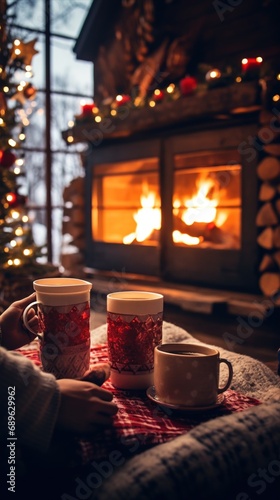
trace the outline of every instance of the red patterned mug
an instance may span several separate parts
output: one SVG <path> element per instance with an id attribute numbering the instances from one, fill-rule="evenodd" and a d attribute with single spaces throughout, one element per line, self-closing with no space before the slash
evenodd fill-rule
<path id="1" fill-rule="evenodd" d="M 36 292 L 36 301 L 27 306 L 23 314 L 23 321 L 26 327 L 40 338 L 40 353 L 42 366 L 44 371 L 54 374 L 56 378 L 81 378 L 89 367 L 90 359 L 90 291 L 92 287 L 92 283 L 79 279 L 58 277 L 38 279 L 33 282 L 33 287 Z M 32 308 L 36 308 L 39 322 L 39 332 L 33 331 L 28 324 L 28 311 Z"/>
<path id="2" fill-rule="evenodd" d="M 114 386 L 121 389 L 147 389 L 153 382 L 154 360 L 154 348 L 162 342 L 163 300 L 163 295 L 157 293 L 142 291 L 123 291 L 121 292 L 115 292 L 107 295 L 107 326 L 108 348 L 108 356 L 111 368 L 111 381 Z"/>

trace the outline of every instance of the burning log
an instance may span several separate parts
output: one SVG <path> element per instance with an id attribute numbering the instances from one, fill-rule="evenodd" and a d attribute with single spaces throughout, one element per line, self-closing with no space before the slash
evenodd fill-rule
<path id="1" fill-rule="evenodd" d="M 195 222 L 191 225 L 187 225 L 177 216 L 173 219 L 175 220 L 174 227 L 175 231 L 179 231 L 183 234 L 186 234 L 192 237 L 202 238 L 202 241 L 210 243 L 214 245 L 220 245 L 227 248 L 238 248 L 239 244 L 238 240 L 235 236 L 221 228 L 217 227 L 214 222 L 209 223 Z"/>
<path id="2" fill-rule="evenodd" d="M 186 225 L 182 219 L 178 216 L 174 216 L 174 230 L 177 230 L 184 234 L 186 233 L 187 234 L 193 237 L 199 237 L 204 236 L 207 230 L 208 223 L 196 222 L 195 222 L 191 225 Z"/>

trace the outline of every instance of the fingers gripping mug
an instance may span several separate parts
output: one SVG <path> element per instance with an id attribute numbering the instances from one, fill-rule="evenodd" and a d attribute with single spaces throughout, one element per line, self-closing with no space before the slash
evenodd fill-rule
<path id="1" fill-rule="evenodd" d="M 40 338 L 40 353 L 43 370 L 52 373 L 57 378 L 81 378 L 89 367 L 90 359 L 90 291 L 92 287 L 91 283 L 80 279 L 60 277 L 39 279 L 33 282 L 33 287 L 36 292 L 36 301 L 28 305 L 24 311 L 23 316 L 24 325 Z M 28 324 L 28 311 L 32 308 L 37 309 L 39 328 L 39 332 L 33 331 Z"/>

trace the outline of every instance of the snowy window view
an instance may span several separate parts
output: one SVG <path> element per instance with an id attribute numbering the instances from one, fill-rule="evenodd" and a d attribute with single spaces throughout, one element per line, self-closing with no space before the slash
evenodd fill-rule
<path id="1" fill-rule="evenodd" d="M 67 145 L 62 138 L 62 131 L 68 128 L 68 123 L 80 112 L 82 99 L 93 99 L 93 68 L 92 63 L 77 60 L 73 48 L 92 0 L 14 0 L 8 0 L 7 4 L 13 17 L 13 35 L 27 41 L 34 41 L 33 48 L 37 51 L 32 58 L 32 83 L 36 90 L 36 96 L 25 104 L 25 110 L 29 120 L 22 152 L 25 165 L 25 182 L 21 189 L 28 198 L 29 217 L 32 223 L 34 241 L 36 245 L 45 247 L 46 260 L 51 260 L 56 265 L 61 264 L 61 253 L 71 253 L 71 242 L 68 234 L 63 234 L 64 203 L 63 196 L 64 190 L 72 180 L 84 176 L 84 169 L 81 159 L 81 154 L 85 146 L 81 145 Z M 46 46 L 46 13 L 49 7 L 50 17 L 50 45 Z M 48 118 L 47 111 L 48 102 L 50 111 Z"/>

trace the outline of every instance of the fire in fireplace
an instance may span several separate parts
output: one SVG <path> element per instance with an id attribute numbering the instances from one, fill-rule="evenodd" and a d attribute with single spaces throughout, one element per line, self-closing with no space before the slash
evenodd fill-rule
<path id="1" fill-rule="evenodd" d="M 198 155 L 176 155 L 174 159 L 174 190 L 172 207 L 173 215 L 172 238 L 175 245 L 198 246 L 205 248 L 240 248 L 241 228 L 241 164 L 204 166 L 204 156 Z M 136 161 L 115 163 L 110 165 L 99 165 L 95 171 L 95 189 L 93 193 L 93 232 L 98 240 L 109 243 L 138 244 L 155 245 L 159 244 L 159 233 L 161 229 L 161 202 L 159 188 L 159 175 L 158 160 L 150 158 Z"/>
<path id="2" fill-rule="evenodd" d="M 245 138 L 255 133 L 256 124 L 246 125 L 235 122 L 233 126 L 213 127 L 208 130 L 174 134 L 144 140 L 140 139 L 122 140 L 99 146 L 93 153 L 87 169 L 86 189 L 87 213 L 87 245 L 86 264 L 88 268 L 110 271 L 125 271 L 129 273 L 158 276 L 162 279 L 201 285 L 252 291 L 257 289 L 257 230 L 255 220 L 257 209 L 257 188 L 256 163 L 248 160 L 239 151 L 239 146 Z"/>

